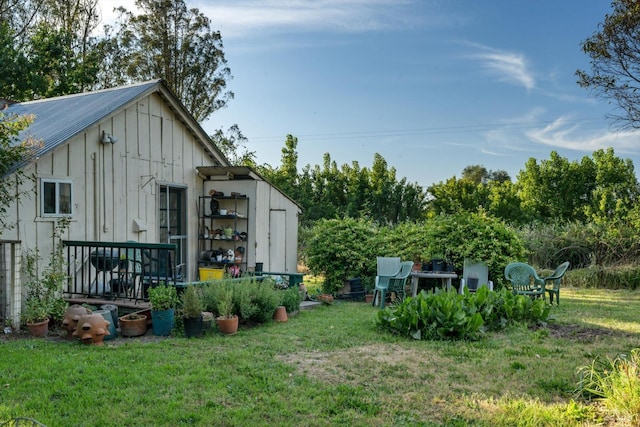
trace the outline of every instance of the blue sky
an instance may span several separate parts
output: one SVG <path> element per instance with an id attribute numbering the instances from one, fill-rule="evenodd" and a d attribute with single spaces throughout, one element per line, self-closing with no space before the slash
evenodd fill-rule
<path id="1" fill-rule="evenodd" d="M 239 0 L 187 1 L 188 5 L 204 12 L 222 34 L 225 54 L 233 76 L 228 86 L 236 95 L 226 108 L 217 112 L 202 126 L 209 132 L 237 123 L 249 141 L 248 148 L 256 152 L 258 162 L 278 166 L 287 133 L 298 137 L 299 166 L 322 164 L 322 155 L 328 152 L 339 165 L 356 161 L 363 167 L 371 167 L 375 152 L 383 156 L 399 177 L 426 187 L 460 174 L 466 165 L 480 164 L 491 170 L 505 169 L 514 180 L 529 158 L 548 159 L 552 150 L 573 161 L 601 148 L 614 147 L 617 156 L 632 159 L 637 168 L 640 163 L 639 134 L 617 132 L 606 118 L 616 107 L 596 98 L 576 84 L 575 69 L 590 69 L 588 59 L 579 45 L 595 31 L 611 9 L 609 1 L 563 0 L 291 0 Z M 102 0 L 104 17 L 109 18 L 108 4 L 129 4 L 133 2 Z"/>

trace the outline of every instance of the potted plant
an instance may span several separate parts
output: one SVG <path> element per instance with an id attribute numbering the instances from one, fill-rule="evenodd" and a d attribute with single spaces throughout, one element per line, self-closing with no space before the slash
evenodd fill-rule
<path id="1" fill-rule="evenodd" d="M 168 336 L 173 328 L 175 321 L 175 307 L 178 301 L 176 288 L 168 285 L 162 282 L 158 285 L 149 289 L 149 299 L 151 306 L 152 327 L 154 335 L 161 336 Z"/>
<path id="2" fill-rule="evenodd" d="M 203 333 L 203 318 L 202 314 L 203 308 L 203 303 L 197 291 L 193 285 L 189 285 L 182 295 L 182 310 L 184 325 L 185 336 L 188 338 L 193 337 L 201 337 Z"/>
<path id="3" fill-rule="evenodd" d="M 443 271 L 445 266 L 445 260 L 444 255 L 439 253 L 434 253 L 436 254 L 433 254 L 431 259 L 432 263 L 432 271 L 436 272 L 441 271 Z"/>
<path id="4" fill-rule="evenodd" d="M 233 313 L 233 289 L 227 284 L 222 284 L 221 287 L 220 292 L 218 292 L 218 300 L 216 304 L 218 313 L 217 321 L 218 327 L 221 333 L 229 335 L 237 333 L 238 327 L 238 316 Z"/>
<path id="5" fill-rule="evenodd" d="M 27 294 L 24 312 L 21 313 L 21 317 L 34 336 L 44 336 L 48 331 L 48 324 L 52 317 L 56 321 L 61 322 L 68 305 L 62 297 L 63 288 L 67 279 L 62 242 L 62 235 L 68 226 L 69 222 L 68 218 L 60 218 L 56 224 L 53 235 L 56 246 L 47 265 L 39 278 L 37 268 L 39 258 L 38 251 L 27 253 L 24 269 L 27 280 L 25 286 Z"/>
<path id="6" fill-rule="evenodd" d="M 30 296 L 26 299 L 25 310 L 21 313 L 21 317 L 27 326 L 32 336 L 37 337 L 42 337 L 46 336 L 48 332 L 49 316 L 49 307 L 46 299 L 41 299 Z"/>

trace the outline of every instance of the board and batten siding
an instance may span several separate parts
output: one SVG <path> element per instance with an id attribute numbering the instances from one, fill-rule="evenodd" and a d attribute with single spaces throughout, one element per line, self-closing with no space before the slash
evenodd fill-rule
<path id="1" fill-rule="evenodd" d="M 89 128 L 24 168 L 25 174 L 37 177 L 35 182 L 27 181 L 25 185 L 33 187 L 31 193 L 10 209 L 8 218 L 14 220 L 17 225 L 14 229 L 3 232 L 2 238 L 21 240 L 24 251 L 38 249 L 45 266 L 52 249 L 54 220 L 40 216 L 39 184 L 41 178 L 67 179 L 73 181 L 73 222 L 63 238 L 73 240 L 122 241 L 130 240 L 158 244 L 158 185 L 171 185 L 187 188 L 186 196 L 189 274 L 190 280 L 197 270 L 197 216 L 195 202 L 202 191 L 203 182 L 196 172 L 196 166 L 213 165 L 214 161 L 196 139 L 193 134 L 157 93 L 151 93 L 126 106 L 95 126 Z M 113 144 L 100 142 L 103 130 L 119 140 Z M 134 219 L 139 219 L 146 227 L 146 231 L 134 232 Z M 217 159 L 224 164 L 225 159 Z"/>

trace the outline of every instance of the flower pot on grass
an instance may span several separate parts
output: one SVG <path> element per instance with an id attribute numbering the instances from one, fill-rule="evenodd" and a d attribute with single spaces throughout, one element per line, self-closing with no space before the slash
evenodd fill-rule
<path id="1" fill-rule="evenodd" d="M 194 286 L 189 285 L 182 295 L 182 308 L 184 324 L 184 333 L 187 338 L 196 337 L 202 337 L 204 328 L 202 310 L 203 312 L 203 305 L 199 294 Z"/>
<path id="2" fill-rule="evenodd" d="M 285 306 L 278 306 L 274 314 L 273 319 L 278 322 L 287 322 L 288 318 Z"/>
<path id="3" fill-rule="evenodd" d="M 119 318 L 119 323 L 122 336 L 127 337 L 133 337 L 145 335 L 147 331 L 147 318 L 145 315 L 135 314 L 129 314 Z"/>
<path id="4" fill-rule="evenodd" d="M 26 324 L 30 332 L 31 336 L 40 338 L 41 337 L 45 337 L 48 332 L 49 318 L 38 322 L 29 323 L 28 321 Z"/>
<path id="5" fill-rule="evenodd" d="M 151 306 L 152 327 L 154 335 L 159 336 L 168 336 L 173 328 L 175 323 L 175 307 L 178 300 L 176 288 L 162 283 L 149 289 L 149 299 Z"/>
<path id="6" fill-rule="evenodd" d="M 232 335 L 238 332 L 238 322 L 239 320 L 237 315 L 233 315 L 232 317 L 219 317 L 216 319 L 218 326 L 220 332 L 226 335 Z"/>

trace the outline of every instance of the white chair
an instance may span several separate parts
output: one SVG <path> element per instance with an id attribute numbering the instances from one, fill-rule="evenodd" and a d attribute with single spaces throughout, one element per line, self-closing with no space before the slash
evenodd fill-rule
<path id="1" fill-rule="evenodd" d="M 473 261 L 465 258 L 463 268 L 463 278 L 460 279 L 459 293 L 463 293 L 464 287 L 468 285 L 470 278 L 478 278 L 477 287 L 486 286 L 493 292 L 493 282 L 488 279 L 488 267 L 486 263 Z M 475 292 L 475 289 L 469 288 L 470 292 Z"/>

